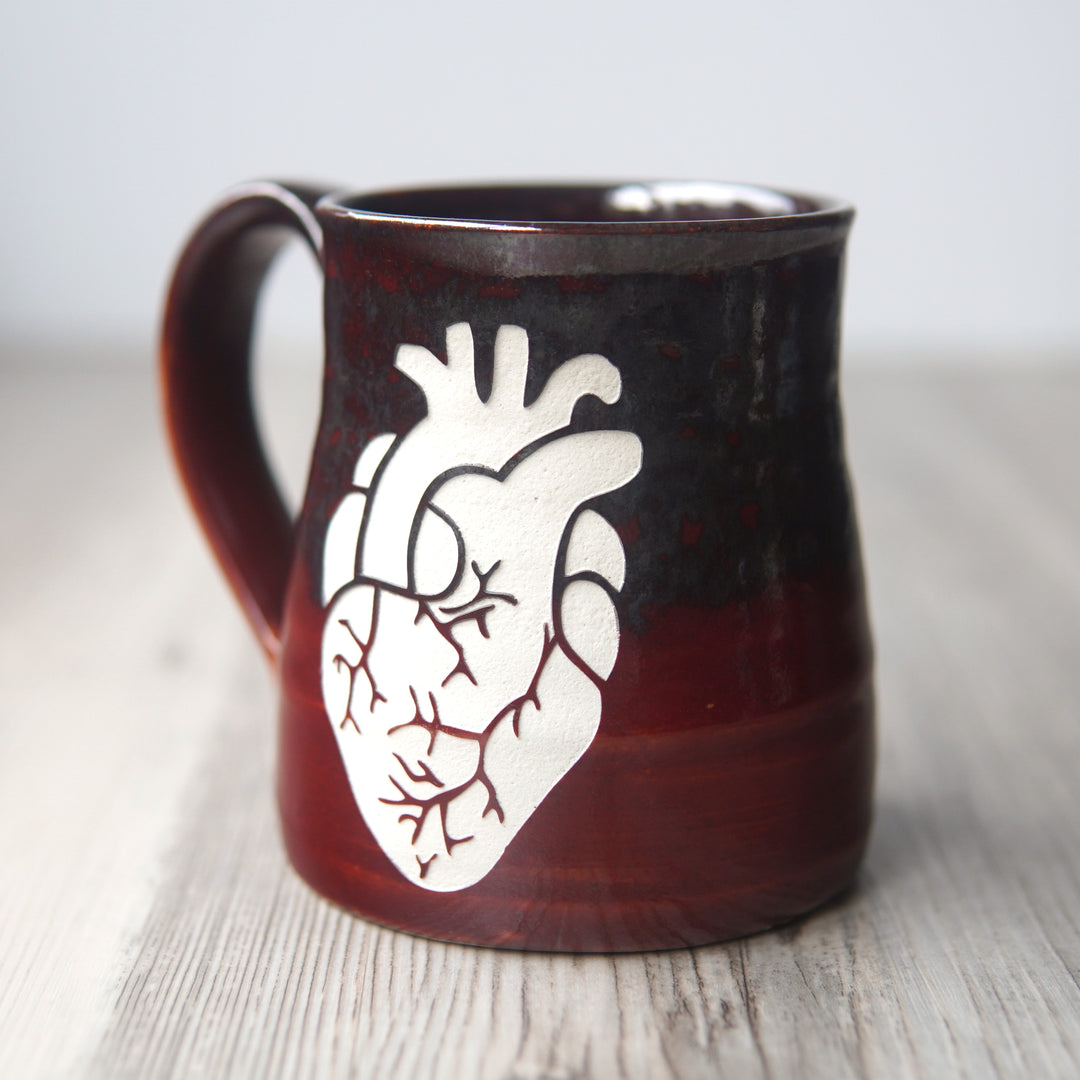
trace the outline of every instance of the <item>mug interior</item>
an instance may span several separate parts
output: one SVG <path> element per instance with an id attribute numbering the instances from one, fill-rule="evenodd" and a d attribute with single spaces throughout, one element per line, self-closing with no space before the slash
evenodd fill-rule
<path id="1" fill-rule="evenodd" d="M 700 181 L 661 181 L 614 185 L 568 186 L 553 185 L 454 187 L 363 194 L 333 200 L 346 210 L 397 217 L 511 223 L 557 223 L 685 222 L 786 217 L 832 209 L 837 205 L 830 200 L 791 194 L 753 185 Z"/>

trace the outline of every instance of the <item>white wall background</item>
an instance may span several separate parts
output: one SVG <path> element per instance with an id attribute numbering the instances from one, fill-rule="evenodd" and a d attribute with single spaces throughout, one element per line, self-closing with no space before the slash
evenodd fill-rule
<path id="1" fill-rule="evenodd" d="M 1080 5 L 1074 0 L 912 0 L 887 5 L 857 0 L 725 2 L 616 0 L 311 2 L 188 0 L 184 3 L 56 0 L 14 0 L 0 8 L 0 338 L 66 341 L 73 357 L 91 353 L 93 343 L 133 342 L 150 352 L 167 269 L 187 228 L 222 188 L 261 175 L 338 179 L 358 188 L 469 178 L 698 177 L 755 181 L 845 196 L 860 208 L 851 250 L 846 324 L 849 356 L 931 356 L 1028 362 L 1044 356 L 1080 358 L 1080 229 L 1076 205 L 1080 195 Z M 272 289 L 273 324 L 282 335 L 316 336 L 317 284 L 298 253 Z"/>

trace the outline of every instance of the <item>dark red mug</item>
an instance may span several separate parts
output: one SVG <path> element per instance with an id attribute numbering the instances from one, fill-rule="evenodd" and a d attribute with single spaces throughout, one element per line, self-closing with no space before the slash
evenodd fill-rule
<path id="1" fill-rule="evenodd" d="M 635 950 L 701 944 L 778 925 L 820 905 L 852 882 L 870 827 L 874 737 L 870 647 L 858 539 L 844 457 L 837 373 L 844 246 L 854 211 L 838 202 L 739 185 L 703 183 L 486 187 L 343 195 L 303 186 L 256 182 L 233 190 L 198 227 L 179 260 L 167 299 L 161 366 L 172 447 L 199 519 L 281 682 L 278 796 L 285 843 L 296 870 L 325 897 L 381 924 L 438 939 L 503 947 L 580 951 Z M 326 365 L 321 414 L 307 488 L 297 521 L 285 511 L 256 434 L 249 383 L 251 329 L 258 288 L 277 249 L 296 232 L 313 248 L 325 276 Z"/>

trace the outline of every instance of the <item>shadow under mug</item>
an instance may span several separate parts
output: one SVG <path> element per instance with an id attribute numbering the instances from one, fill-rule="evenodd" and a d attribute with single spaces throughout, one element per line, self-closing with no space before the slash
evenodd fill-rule
<path id="1" fill-rule="evenodd" d="M 268 182 L 239 186 L 210 211 L 182 252 L 168 295 L 161 351 L 166 412 L 175 458 L 201 524 L 280 681 L 278 797 L 285 844 L 296 870 L 325 897 L 381 924 L 443 940 L 525 949 L 620 951 L 702 944 L 771 927 L 811 910 L 850 884 L 868 838 L 873 770 L 871 655 L 858 539 L 843 450 L 837 371 L 844 247 L 854 211 L 841 203 L 741 185 L 690 183 L 450 188 L 356 195 Z M 326 366 L 321 411 L 306 492 L 296 521 L 285 510 L 258 440 L 249 383 L 251 328 L 259 284 L 281 244 L 298 233 L 313 249 L 325 277 Z"/>

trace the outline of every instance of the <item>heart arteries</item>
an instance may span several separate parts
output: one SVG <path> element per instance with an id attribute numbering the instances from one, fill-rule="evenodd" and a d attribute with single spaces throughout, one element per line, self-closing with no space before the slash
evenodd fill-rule
<path id="1" fill-rule="evenodd" d="M 366 445 L 326 531 L 322 583 L 325 618 L 321 656 L 322 695 L 357 807 L 380 847 L 405 878 L 426 889 L 451 892 L 475 884 L 491 870 L 527 819 L 590 745 L 601 721 L 602 688 L 618 657 L 620 629 L 613 598 L 624 585 L 626 556 L 612 524 L 584 503 L 627 484 L 641 470 L 642 444 L 636 433 L 618 430 L 568 431 L 575 403 L 589 394 L 611 405 L 621 396 L 621 374 L 606 358 L 588 353 L 561 363 L 531 406 L 523 404 L 530 346 L 522 327 L 503 325 L 496 336 L 491 393 L 482 401 L 476 388 L 471 327 L 461 322 L 447 329 L 447 364 L 422 346 L 400 345 L 394 365 L 424 392 L 428 413 L 403 436 L 378 435 Z"/>

